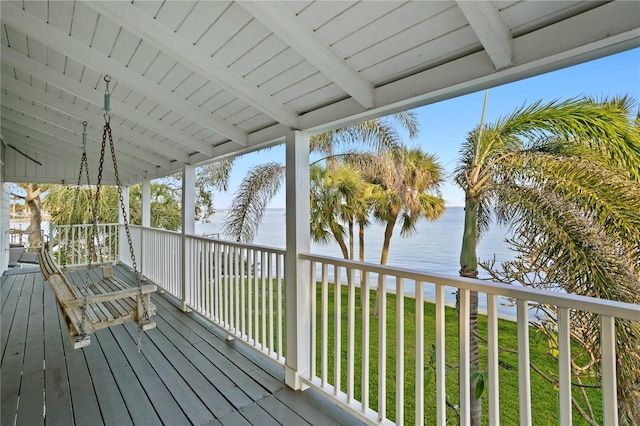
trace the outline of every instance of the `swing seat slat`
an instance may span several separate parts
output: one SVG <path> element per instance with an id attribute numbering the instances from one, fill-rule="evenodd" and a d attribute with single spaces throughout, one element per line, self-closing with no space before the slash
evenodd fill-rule
<path id="1" fill-rule="evenodd" d="M 48 249 L 44 246 L 38 253 L 39 263 L 42 274 L 54 292 L 60 310 L 67 324 L 67 328 L 75 350 L 90 345 L 90 340 L 87 336 L 101 329 L 134 321 L 145 331 L 155 327 L 155 322 L 144 319 L 143 301 L 149 318 L 155 314 L 155 307 L 150 300 L 150 294 L 156 291 L 156 284 L 143 284 L 140 289 L 132 287 L 113 276 L 111 264 L 103 266 L 103 275 L 102 279 L 87 286 L 88 294 L 86 298 L 87 306 L 82 327 L 84 296 L 78 293 L 74 287 L 70 285 L 67 279 L 52 257 Z"/>

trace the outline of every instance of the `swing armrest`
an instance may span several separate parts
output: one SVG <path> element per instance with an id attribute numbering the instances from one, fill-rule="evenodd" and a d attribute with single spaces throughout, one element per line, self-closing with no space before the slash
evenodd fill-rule
<path id="1" fill-rule="evenodd" d="M 87 296 L 86 300 L 88 304 L 104 303 L 109 301 L 122 299 L 130 297 L 136 297 L 139 289 L 135 288 L 128 289 L 120 290 L 104 294 L 94 295 Z M 73 299 L 61 301 L 59 302 L 65 307 L 81 307 L 84 302 L 84 297 L 78 297 L 77 299 Z M 147 284 L 142 286 L 141 291 L 144 294 L 155 292 L 157 288 L 155 284 Z"/>

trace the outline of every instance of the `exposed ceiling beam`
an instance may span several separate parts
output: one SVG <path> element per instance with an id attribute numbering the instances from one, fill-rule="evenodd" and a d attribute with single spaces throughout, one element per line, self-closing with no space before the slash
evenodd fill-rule
<path id="1" fill-rule="evenodd" d="M 153 45 L 164 53 L 189 66 L 195 70 L 202 76 L 251 105 L 268 116 L 292 129 L 298 129 L 298 115 L 295 110 L 279 102 L 267 93 L 248 80 L 230 70 L 225 64 L 212 57 L 152 17 L 130 2 L 118 1 L 91 1 L 85 3 L 107 18 Z"/>
<path id="2" fill-rule="evenodd" d="M 76 174 L 79 169 L 78 148 L 73 150 L 60 147 L 61 143 L 50 137 L 48 141 L 32 136 L 27 136 L 18 132 L 5 127 L 3 130 L 3 136 L 6 142 L 18 145 L 18 148 L 23 148 L 45 156 L 65 163 L 70 167 L 76 169 Z M 88 152 L 88 161 L 90 165 L 90 176 L 92 184 L 97 184 L 97 173 L 98 155 L 91 156 Z M 136 172 L 132 168 L 123 165 L 121 171 L 122 175 L 121 178 L 125 178 L 129 180 L 138 179 L 145 177 Z M 102 181 L 110 182 L 112 178 L 109 176 L 104 176 Z M 83 175 L 83 184 L 87 178 Z M 73 162 L 74 158 L 77 161 Z"/>
<path id="3" fill-rule="evenodd" d="M 51 124 L 73 133 L 79 133 L 79 127 L 81 127 L 81 123 L 79 119 L 70 120 L 58 114 L 53 110 L 46 110 L 16 98 L 12 97 L 14 99 L 3 99 L 3 106 L 10 108 L 14 111 Z M 159 168 L 163 170 L 168 170 L 175 166 L 171 161 L 164 160 L 129 145 L 127 141 L 120 140 L 114 143 L 118 152 L 124 152 L 129 158 L 125 161 L 130 161 L 134 164 L 137 164 L 149 170 L 155 170 Z M 103 133 L 99 126 L 87 127 L 87 141 L 95 141 L 95 150 L 98 151 L 102 140 L 96 135 Z"/>
<path id="4" fill-rule="evenodd" d="M 34 137 L 25 135 L 6 126 L 3 130 L 3 137 L 5 141 L 9 143 L 13 141 L 21 148 L 25 148 L 35 152 L 41 153 L 49 157 L 72 164 L 72 159 L 77 156 L 77 152 L 59 146 L 60 144 L 55 145 L 51 139 L 48 142 L 40 140 Z"/>
<path id="5" fill-rule="evenodd" d="M 41 131 L 33 127 L 22 124 L 22 120 L 11 116 L 6 116 L 3 112 L 2 125 L 3 132 L 14 132 L 14 134 L 21 135 L 30 140 L 36 141 L 38 147 L 41 145 L 48 149 L 53 149 L 62 152 L 70 152 L 69 157 L 65 163 L 75 166 L 73 167 L 79 170 L 81 154 L 81 144 L 76 144 L 75 140 L 65 139 L 58 138 L 65 135 L 52 135 L 50 129 L 46 129 Z M 123 176 L 129 179 L 135 177 L 145 177 L 139 173 L 140 169 L 139 164 L 132 163 L 130 159 L 118 159 L 119 169 L 122 168 Z M 100 155 L 88 150 L 88 156 L 94 159 L 90 167 L 92 178 L 95 179 L 97 169 L 96 165 Z M 110 175 L 105 178 L 111 179 Z"/>
<path id="6" fill-rule="evenodd" d="M 158 152 L 172 159 L 186 163 L 190 159 L 187 155 L 177 150 L 159 143 L 116 123 L 111 121 L 112 130 L 116 130 L 115 135 L 123 144 L 130 154 L 168 169 L 171 162 L 157 156 L 153 152 Z M 36 101 L 65 114 L 76 117 L 79 123 L 86 121 L 100 132 L 105 123 L 103 117 L 92 114 L 82 108 L 20 81 L 3 75 L 3 88 Z M 152 147 L 148 151 L 129 146 L 130 142 L 124 138 L 131 138 L 136 145 L 143 141 Z M 3 99 L 3 105 L 9 105 L 15 97 L 7 96 L 7 100 Z M 25 106 L 13 101 L 15 107 L 24 109 Z M 33 114 L 37 110 L 31 109 L 29 113 Z"/>
<path id="7" fill-rule="evenodd" d="M 2 109 L 2 127 L 7 126 L 7 122 L 12 122 L 25 128 L 20 131 L 26 135 L 31 135 L 31 132 L 38 132 L 59 139 L 69 146 L 81 147 L 81 132 L 74 132 L 49 121 L 44 121 L 38 117 L 27 115 L 3 106 Z M 132 155 L 129 148 L 125 146 L 119 146 L 117 152 L 128 155 L 118 155 L 118 161 L 133 167 L 139 167 L 149 171 L 155 171 L 157 166 Z M 100 150 L 101 141 L 87 135 L 88 147 L 87 149 L 94 152 Z M 77 154 L 78 164 L 80 157 L 80 150 Z"/>
<path id="8" fill-rule="evenodd" d="M 461 10 L 482 44 L 485 50 L 491 59 L 496 69 L 508 67 L 513 64 L 513 39 L 510 31 L 506 24 L 502 18 L 495 2 L 493 1 L 477 1 L 459 0 L 455 2 Z"/>
<path id="9" fill-rule="evenodd" d="M 182 115 L 205 126 L 243 146 L 247 144 L 247 134 L 241 129 L 223 120 L 217 119 L 213 115 L 164 87 L 147 79 L 133 70 L 81 42 L 62 31 L 21 9 L 13 3 L 3 2 L 2 9 L 2 19 L 4 23 L 21 31 L 26 35 L 71 58 L 102 73 L 107 74 L 139 92 L 145 96 Z"/>
<path id="10" fill-rule="evenodd" d="M 90 87 L 40 62 L 4 45 L 2 51 L 2 61 L 39 79 L 49 83 L 101 108 L 104 100 L 104 93 Z M 132 122 L 170 139 L 179 144 L 201 152 L 207 155 L 211 155 L 212 147 L 202 141 L 187 135 L 175 128 L 151 117 L 147 114 L 132 107 L 112 97 L 111 102 L 111 111 L 112 115 L 123 117 Z M 144 139 L 140 142 L 154 152 L 161 145 L 157 140 L 149 139 L 152 143 L 147 145 Z M 186 163 L 190 162 L 178 156 L 172 158 Z"/>
<path id="11" fill-rule="evenodd" d="M 376 110 L 365 110 L 352 99 L 346 99 L 322 107 L 301 116 L 301 128 L 314 133 L 321 132 L 370 119 L 434 103 L 549 72 L 595 59 L 640 47 L 640 33 L 638 29 L 637 4 L 631 2 L 619 1 L 608 3 L 560 22 L 514 38 L 514 66 L 495 71 L 495 66 L 485 52 L 477 52 L 389 83 L 376 89 Z"/>
<path id="12" fill-rule="evenodd" d="M 254 17 L 321 72 L 367 109 L 374 107 L 374 89 L 370 82 L 363 78 L 345 59 L 340 57 L 336 52 L 287 6 L 279 1 L 243 1 L 238 3 Z"/>

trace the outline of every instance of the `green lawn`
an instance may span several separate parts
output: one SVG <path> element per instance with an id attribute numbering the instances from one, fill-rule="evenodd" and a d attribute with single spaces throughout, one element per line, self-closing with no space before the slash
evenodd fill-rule
<path id="1" fill-rule="evenodd" d="M 415 353 L 415 298 L 405 297 L 404 340 L 404 424 L 415 424 L 415 386 L 416 378 Z M 499 354 L 500 372 L 500 424 L 519 425 L 517 354 L 505 351 Z M 558 425 L 558 393 L 553 385 L 531 369 L 531 401 L 534 425 Z M 432 348 L 435 343 L 435 305 L 426 301 L 424 324 L 425 390 L 424 424 L 434 424 L 436 413 L 435 375 L 430 363 Z M 396 375 L 396 295 L 387 293 L 387 340 L 385 347 L 387 352 L 386 389 L 386 417 L 395 421 L 396 409 L 395 379 Z M 454 308 L 446 307 L 445 311 L 446 323 L 446 364 L 451 367 L 446 376 L 447 399 L 453 405 L 458 405 L 458 322 Z M 378 403 L 378 318 L 371 316 L 369 339 L 370 356 L 369 363 L 369 407 L 377 411 Z M 549 349 L 546 339 L 536 342 L 535 330 L 530 328 L 530 361 L 548 377 L 557 378 L 557 360 L 547 353 Z M 361 401 L 362 389 L 362 313 L 360 299 L 360 288 L 355 289 L 356 314 L 355 333 L 355 398 Z M 346 286 L 341 286 L 341 390 L 346 393 L 347 357 L 347 304 L 348 290 Z M 334 285 L 328 284 L 328 349 L 328 382 L 333 384 L 334 347 L 335 341 L 334 312 Z M 499 320 L 499 347 L 511 350 L 517 349 L 517 324 L 513 321 Z M 316 376 L 321 376 L 321 314 L 322 310 L 321 283 L 317 282 L 317 295 Z M 586 383 L 594 387 L 586 388 L 596 419 L 602 420 L 601 391 L 597 382 Z M 252 305 L 252 312 L 245 311 L 246 321 L 253 321 L 256 308 L 260 319 L 255 333 L 261 337 L 262 327 L 263 304 L 261 299 L 257 307 Z M 479 335 L 486 338 L 487 321 L 484 315 L 479 316 Z M 455 410 L 448 408 L 449 423 L 458 424 L 458 419 Z M 484 424 L 488 424 L 486 393 L 483 397 Z M 574 424 L 587 424 L 573 408 Z M 581 389 L 574 385 L 573 396 L 582 402 Z M 370 292 L 370 313 L 374 310 L 375 290 Z M 253 297 L 253 285 L 249 293 L 244 280 L 245 298 Z M 480 341 L 480 355 L 486 355 L 486 346 Z M 275 313 L 278 309 L 274 293 L 271 302 Z M 259 282 L 258 290 L 261 298 L 263 282 Z M 486 360 L 482 357 L 481 362 L 483 369 Z M 271 291 L 275 292 L 276 286 L 274 281 Z M 267 337 L 270 331 L 267 320 Z M 270 292 L 265 287 L 265 295 Z"/>
<path id="2" fill-rule="evenodd" d="M 404 344 L 405 387 L 404 424 L 415 424 L 415 299 L 405 297 Z M 501 352 L 499 356 L 500 370 L 500 416 L 502 424 L 519 424 L 517 353 Z M 531 400 L 534 423 L 538 425 L 558 425 L 558 398 L 557 389 L 531 369 Z M 436 415 L 435 396 L 435 377 L 429 363 L 435 339 L 435 304 L 425 303 L 424 335 L 425 367 L 425 424 L 434 424 Z M 387 294 L 387 342 L 385 346 L 387 353 L 387 417 L 394 421 L 395 413 L 396 341 L 395 313 L 396 295 Z M 447 398 L 453 405 L 457 405 L 458 322 L 454 308 L 446 308 L 446 363 L 453 368 L 447 374 Z M 369 406 L 377 411 L 378 362 L 378 319 L 372 316 L 370 324 Z M 557 377 L 557 361 L 547 353 L 549 349 L 546 339 L 535 343 L 535 331 L 530 329 L 531 361 L 548 377 Z M 360 302 L 360 291 L 356 288 L 355 361 L 355 398 L 361 401 L 362 387 L 362 314 Z M 347 326 L 347 286 L 341 286 L 341 351 L 342 357 L 341 378 L 341 390 L 346 392 Z M 328 285 L 328 379 L 333 384 L 334 332 L 334 285 Z M 515 322 L 499 319 L 499 347 L 517 349 L 517 327 Z M 321 343 L 321 286 L 318 282 L 317 315 L 317 359 L 316 374 L 320 377 L 321 369 L 320 347 Z M 596 418 L 601 418 L 601 392 L 599 388 L 587 388 Z M 486 316 L 481 316 L 479 322 L 479 335 L 486 337 Z M 451 424 L 458 424 L 455 410 L 447 409 Z M 574 424 L 587 424 L 574 409 Z M 486 392 L 483 399 L 484 411 L 483 423 L 487 424 Z M 372 313 L 376 291 L 371 291 L 370 304 Z M 480 341 L 480 354 L 486 354 L 485 344 Z M 574 385 L 574 397 L 580 398 L 580 390 Z M 484 367 L 486 359 L 482 358 L 481 362 Z"/>

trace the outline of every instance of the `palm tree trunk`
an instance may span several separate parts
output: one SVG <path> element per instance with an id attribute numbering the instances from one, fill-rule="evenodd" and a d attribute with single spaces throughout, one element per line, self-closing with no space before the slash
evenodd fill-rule
<path id="1" fill-rule="evenodd" d="M 343 239 L 341 238 L 336 237 L 340 235 L 341 235 L 340 231 L 333 226 L 331 226 L 331 231 L 337 242 L 341 250 L 343 257 L 345 260 L 349 260 L 349 252 L 347 247 Z"/>
<path id="2" fill-rule="evenodd" d="M 354 222 L 352 218 L 348 223 L 349 241 L 349 259 L 352 260 L 354 259 Z"/>
<path id="3" fill-rule="evenodd" d="M 359 220 L 358 222 L 359 242 L 359 261 L 364 262 L 365 249 L 364 248 L 364 228 L 365 226 L 363 222 Z M 365 292 L 364 284 L 365 282 L 364 277 L 364 273 L 361 272 L 359 278 L 360 282 L 360 286 L 361 308 L 364 309 L 364 290 Z"/>
<path id="4" fill-rule="evenodd" d="M 380 264 L 385 266 L 387 262 L 390 243 L 397 216 L 392 220 L 388 221 L 385 228 L 383 244 L 381 254 Z M 384 282 L 384 278 L 381 274 L 378 279 L 378 284 L 376 294 L 373 316 L 378 316 L 379 312 L 379 308 L 380 300 L 379 296 L 385 283 Z"/>
<path id="5" fill-rule="evenodd" d="M 462 277 L 473 278 L 477 278 L 478 273 L 477 266 L 477 255 L 476 251 L 477 231 L 477 216 L 478 202 L 475 196 L 467 194 L 465 201 L 465 216 L 463 240 L 460 258 L 460 264 L 461 268 L 459 273 Z M 471 292 L 470 297 L 470 316 L 469 321 L 470 339 L 469 354 L 471 361 L 470 367 L 472 371 L 479 369 L 477 329 L 478 329 L 478 292 Z M 472 381 L 470 388 L 470 397 L 471 425 L 476 426 L 480 425 L 482 412 L 482 398 L 475 398 L 476 381 Z M 456 301 L 458 306 L 459 300 Z"/>
<path id="6" fill-rule="evenodd" d="M 364 224 L 361 222 L 359 222 L 359 258 L 360 262 L 364 262 L 365 249 L 364 248 L 364 236 L 365 238 Z"/>

